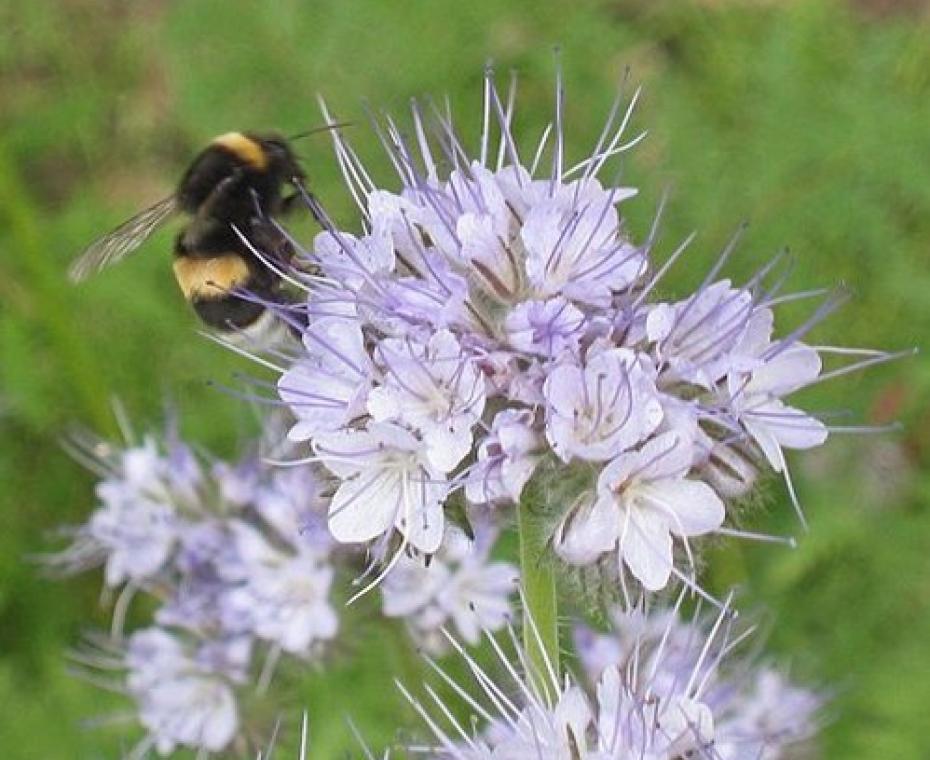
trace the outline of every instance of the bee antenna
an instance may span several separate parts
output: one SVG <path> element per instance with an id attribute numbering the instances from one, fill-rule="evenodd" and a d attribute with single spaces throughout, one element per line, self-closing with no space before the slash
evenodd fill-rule
<path id="1" fill-rule="evenodd" d="M 352 122 L 345 121 L 343 122 L 337 122 L 328 124 L 305 131 L 288 137 L 289 141 L 294 141 L 317 133 L 340 129 L 346 127 L 353 126 Z"/>

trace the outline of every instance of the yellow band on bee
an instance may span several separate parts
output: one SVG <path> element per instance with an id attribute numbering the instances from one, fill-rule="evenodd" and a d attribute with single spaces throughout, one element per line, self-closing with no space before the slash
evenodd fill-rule
<path id="1" fill-rule="evenodd" d="M 182 292 L 187 300 L 199 298 L 213 299 L 222 297 L 232 289 L 247 283 L 250 273 L 247 263 L 240 255 L 231 253 L 208 258 L 181 257 L 175 259 L 173 266 L 175 277 Z"/>
<path id="2" fill-rule="evenodd" d="M 258 171 L 266 170 L 268 164 L 267 155 L 259 143 L 243 134 L 238 132 L 230 132 L 219 136 L 213 140 L 213 144 L 221 146 L 232 153 L 243 162 L 251 166 Z"/>

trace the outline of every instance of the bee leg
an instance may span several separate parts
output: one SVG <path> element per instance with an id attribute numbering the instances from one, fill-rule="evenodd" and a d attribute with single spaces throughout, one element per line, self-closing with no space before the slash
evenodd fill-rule
<path id="1" fill-rule="evenodd" d="M 250 242 L 257 248 L 276 263 L 283 266 L 289 265 L 294 256 L 295 252 L 286 235 L 274 223 L 270 223 L 253 225 L 251 229 Z"/>
<path id="2" fill-rule="evenodd" d="M 210 192 L 198 208 L 194 219 L 204 221 L 217 217 L 216 211 L 217 205 L 227 197 L 232 186 L 241 180 L 242 174 L 241 170 L 237 168 L 230 174 L 218 182 Z"/>
<path id="3" fill-rule="evenodd" d="M 199 241 L 219 224 L 234 224 L 242 228 L 245 221 L 218 214 L 222 204 L 228 197 L 231 189 L 241 176 L 240 172 L 235 172 L 217 183 L 193 215 L 190 222 L 182 232 L 179 239 L 182 246 L 189 249 L 196 246 Z"/>
<path id="4" fill-rule="evenodd" d="M 295 186 L 295 191 L 290 195 L 282 199 L 282 210 L 286 212 L 291 210 L 298 202 L 303 202 L 318 224 L 325 229 L 331 226 L 326 220 L 326 216 L 318 199 L 310 192 L 299 178 L 292 178 L 291 183 Z"/>

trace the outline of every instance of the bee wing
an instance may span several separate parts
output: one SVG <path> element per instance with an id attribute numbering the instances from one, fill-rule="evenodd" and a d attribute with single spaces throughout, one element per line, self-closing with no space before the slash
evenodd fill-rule
<path id="1" fill-rule="evenodd" d="M 69 268 L 69 277 L 71 281 L 77 283 L 107 266 L 117 262 L 137 249 L 152 233 L 178 210 L 175 196 L 170 196 L 137 214 L 87 247 Z"/>

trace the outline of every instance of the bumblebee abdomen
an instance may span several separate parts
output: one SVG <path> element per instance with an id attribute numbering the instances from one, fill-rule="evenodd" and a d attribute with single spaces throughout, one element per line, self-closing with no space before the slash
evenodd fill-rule
<path id="1" fill-rule="evenodd" d="M 219 298 L 196 298 L 191 301 L 192 306 L 200 319 L 208 326 L 221 331 L 238 330 L 244 329 L 254 324 L 266 311 L 265 307 L 236 295 L 226 295 Z"/>
<path id="2" fill-rule="evenodd" d="M 239 253 L 226 253 L 208 257 L 180 256 L 175 259 L 174 271 L 179 287 L 200 318 L 207 326 L 220 330 L 239 330 L 251 325 L 266 311 L 264 306 L 249 299 L 243 291 L 254 290 L 256 283 L 249 262 Z"/>
<path id="3" fill-rule="evenodd" d="M 226 253 L 206 257 L 182 256 L 175 259 L 173 267 L 176 279 L 181 290 L 187 300 L 215 300 L 225 297 L 230 291 L 245 286 L 251 277 L 251 270 L 248 263 L 240 253 Z"/>
<path id="4" fill-rule="evenodd" d="M 272 271 L 257 261 L 246 251 L 188 251 L 177 251 L 173 267 L 176 279 L 185 299 L 189 301 L 200 318 L 207 326 L 220 330 L 241 330 L 251 326 L 267 311 L 265 303 L 276 301 L 278 293 L 277 280 Z"/>

